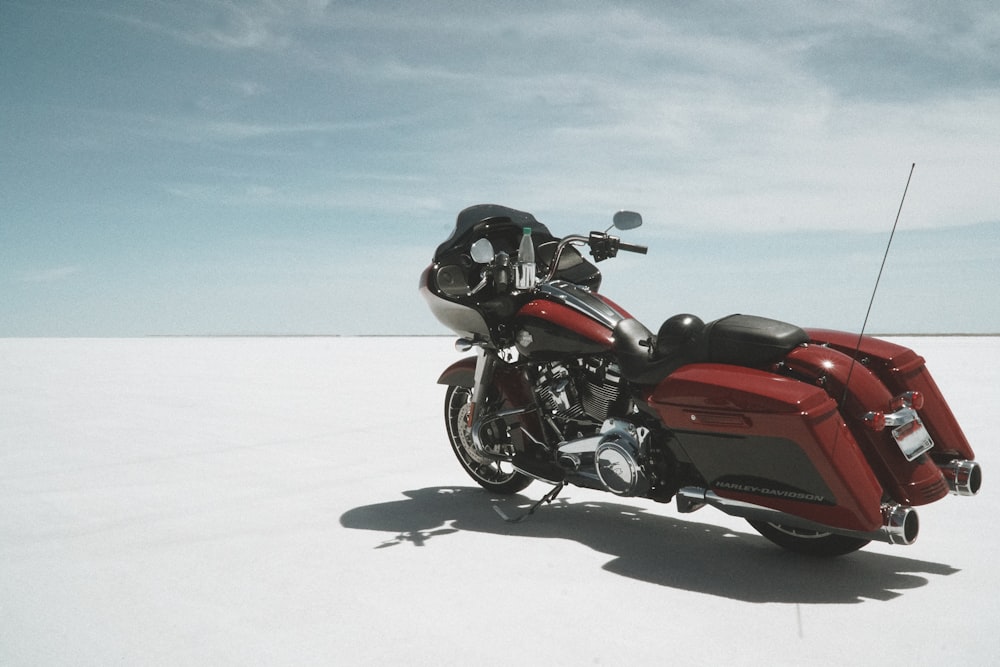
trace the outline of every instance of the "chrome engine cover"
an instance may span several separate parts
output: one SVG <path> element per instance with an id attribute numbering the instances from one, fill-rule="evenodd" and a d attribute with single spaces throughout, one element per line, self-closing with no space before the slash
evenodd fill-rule
<path id="1" fill-rule="evenodd" d="M 559 463 L 569 471 L 571 481 L 575 478 L 581 485 L 605 490 L 620 496 L 643 496 L 649 489 L 648 479 L 642 465 L 642 442 L 645 436 L 632 424 L 622 419 L 608 419 L 604 423 L 599 434 L 563 443 L 559 448 Z"/>
<path id="2" fill-rule="evenodd" d="M 606 489 L 612 493 L 622 496 L 634 496 L 644 494 L 648 489 L 648 482 L 640 462 L 640 449 L 639 437 L 634 426 L 622 420 L 608 419 L 602 429 L 602 434 L 595 451 L 595 466 L 598 477 Z"/>

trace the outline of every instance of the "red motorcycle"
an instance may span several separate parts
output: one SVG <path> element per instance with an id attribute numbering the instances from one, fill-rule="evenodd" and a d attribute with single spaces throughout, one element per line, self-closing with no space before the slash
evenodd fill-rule
<path id="1" fill-rule="evenodd" d="M 913 350 L 874 337 L 798 326 L 762 317 L 736 314 L 708 323 L 689 313 L 669 317 L 655 334 L 600 292 L 601 273 L 574 248 L 587 245 L 595 264 L 624 251 L 646 253 L 647 249 L 602 232 L 556 238 L 529 213 L 495 205 L 475 205 L 460 212 L 454 229 L 421 276 L 420 289 L 437 319 L 460 336 L 455 348 L 477 353 L 446 368 L 437 382 L 447 386 L 444 413 L 450 443 L 462 467 L 479 485 L 493 492 L 513 494 L 537 479 L 554 486 L 528 513 L 551 500 L 567 484 L 675 504 L 682 514 L 710 505 L 730 515 L 745 518 L 758 532 L 781 547 L 806 554 L 832 556 L 853 552 L 873 540 L 912 545 L 920 527 L 915 508 L 949 495 L 976 495 L 983 476 L 970 445 L 923 361 Z M 613 227 L 626 231 L 642 224 L 638 213 L 623 211 L 615 214 Z"/>

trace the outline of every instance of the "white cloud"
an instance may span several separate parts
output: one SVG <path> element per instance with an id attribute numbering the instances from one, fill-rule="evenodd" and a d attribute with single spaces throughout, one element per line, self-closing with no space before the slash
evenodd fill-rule
<path id="1" fill-rule="evenodd" d="M 33 270 L 23 272 L 17 277 L 17 281 L 23 283 L 51 283 L 60 282 L 69 278 L 81 272 L 81 267 L 73 265 Z"/>
<path id="2" fill-rule="evenodd" d="M 108 13 L 109 17 L 151 33 L 162 35 L 183 43 L 202 48 L 227 51 L 246 51 L 250 50 L 273 51 L 284 50 L 291 41 L 280 20 L 284 13 L 277 3 L 241 3 L 228 0 L 216 0 L 210 3 L 158 3 L 154 6 L 137 7 L 132 5 L 126 10 Z"/>

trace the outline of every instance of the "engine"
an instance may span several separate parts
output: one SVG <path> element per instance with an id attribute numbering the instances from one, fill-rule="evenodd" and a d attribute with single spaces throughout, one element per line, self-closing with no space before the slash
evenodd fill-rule
<path id="1" fill-rule="evenodd" d="M 594 358 L 567 362 L 557 362 L 541 367 L 536 386 L 538 398 L 548 414 L 549 425 L 559 433 L 558 460 L 561 467 L 566 470 L 570 480 L 579 485 L 608 491 L 621 496 L 645 495 L 650 488 L 646 469 L 649 432 L 626 419 L 631 406 L 628 393 L 623 391 L 620 372 L 616 363 Z"/>
<path id="2" fill-rule="evenodd" d="M 624 412 L 628 402 L 627 395 L 623 400 L 620 373 L 617 365 L 602 359 L 577 360 L 569 362 L 556 362 L 542 366 L 536 386 L 538 396 L 545 408 L 558 420 L 576 422 L 591 422 L 597 426 L 618 411 Z"/>

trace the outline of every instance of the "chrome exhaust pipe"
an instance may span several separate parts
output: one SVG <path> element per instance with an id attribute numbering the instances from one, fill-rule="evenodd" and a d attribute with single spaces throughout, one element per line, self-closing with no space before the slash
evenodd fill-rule
<path id="1" fill-rule="evenodd" d="M 919 531 L 919 516 L 914 508 L 907 506 L 895 504 L 886 504 L 882 506 L 883 526 L 878 532 L 882 537 L 873 537 L 873 539 L 899 545 L 911 545 L 916 541 Z"/>
<path id="2" fill-rule="evenodd" d="M 894 504 L 882 504 L 883 526 L 879 529 L 870 532 L 846 530 L 825 525 L 767 507 L 722 497 L 712 491 L 697 487 L 683 487 L 676 495 L 677 508 L 680 513 L 690 513 L 706 505 L 710 505 L 729 515 L 741 518 L 768 522 L 793 527 L 900 545 L 910 545 L 916 541 L 919 531 L 919 518 L 917 512 L 911 507 Z"/>
<path id="3" fill-rule="evenodd" d="M 955 459 L 940 467 L 942 473 L 952 494 L 960 496 L 975 496 L 979 491 L 982 480 L 982 473 L 979 465 L 976 461 Z"/>

